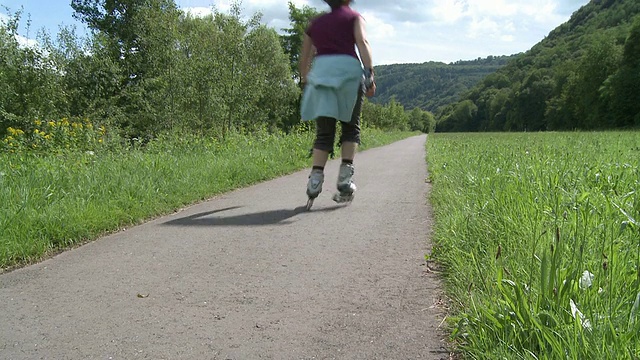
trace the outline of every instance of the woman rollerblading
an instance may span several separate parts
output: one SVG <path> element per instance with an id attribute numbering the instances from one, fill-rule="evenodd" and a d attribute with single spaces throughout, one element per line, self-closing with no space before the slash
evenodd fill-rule
<path id="1" fill-rule="evenodd" d="M 342 161 L 337 183 L 337 192 L 333 198 L 338 204 L 351 201 L 357 188 L 353 180 L 354 172 L 354 159 L 357 147 L 360 142 L 360 119 L 363 97 L 375 95 L 375 85 L 371 51 L 366 36 L 364 18 L 350 7 L 352 0 L 324 0 L 331 8 L 331 12 L 320 16 L 312 21 L 305 32 L 300 63 L 301 81 L 305 87 L 301 104 L 301 115 L 303 121 L 316 120 L 316 137 L 313 148 L 313 164 L 307 186 L 307 209 L 311 208 L 313 202 L 321 192 L 324 179 L 324 169 L 335 140 L 336 124 L 341 123 L 342 133 L 340 140 Z M 357 47 L 360 57 L 356 52 Z"/>

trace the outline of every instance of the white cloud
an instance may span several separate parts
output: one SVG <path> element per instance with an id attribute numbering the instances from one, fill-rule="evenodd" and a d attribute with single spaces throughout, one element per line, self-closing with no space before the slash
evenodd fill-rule
<path id="1" fill-rule="evenodd" d="M 189 14 L 194 17 L 204 17 L 213 13 L 213 8 L 209 7 L 192 7 L 188 8 L 182 8 L 181 10 L 188 14 Z"/>
<path id="2" fill-rule="evenodd" d="M 36 40 L 32 39 L 28 39 L 22 36 L 17 35 L 16 38 L 18 42 L 21 47 L 36 48 L 40 45 L 39 44 Z"/>
<path id="3" fill-rule="evenodd" d="M 510 17 L 515 15 L 518 13 L 522 3 L 526 4 L 529 2 L 521 1 L 511 1 L 507 2 L 503 0 L 480 0 L 478 1 L 468 1 L 468 13 L 472 16 L 505 17 Z"/>
<path id="4" fill-rule="evenodd" d="M 38 42 L 37 41 L 33 39 L 29 39 L 25 37 L 20 35 L 16 35 L 15 38 L 20 46 L 23 47 L 29 47 L 34 48 L 38 46 Z M 3 13 L 0 13 L 0 24 L 5 26 L 10 19 L 10 17 L 9 16 Z"/>
<path id="5" fill-rule="evenodd" d="M 491 55 L 510 55 L 528 50 L 547 35 L 553 29 L 569 19 L 570 14 L 590 0 L 393 0 L 361 0 L 355 2 L 353 8 L 362 13 L 367 22 L 367 32 L 373 48 L 375 65 L 381 64 L 435 61 L 447 62 L 474 59 Z M 263 23 L 279 31 L 289 25 L 287 0 L 242 0 L 243 14 L 249 16 L 259 11 L 263 14 Z M 234 0 L 176 0 L 179 7 L 190 10 L 193 15 L 210 14 L 213 6 L 219 11 L 227 12 Z M 299 8 L 306 5 L 324 11 L 329 9 L 322 0 L 293 0 L 294 5 Z"/>
<path id="6" fill-rule="evenodd" d="M 249 0 L 244 3 L 248 3 L 251 7 L 257 7 L 255 8 L 264 7 L 282 6 L 283 2 L 286 7 L 288 2 L 289 1 L 285 2 L 281 0 Z M 295 0 L 291 1 L 295 6 L 300 7 L 304 5 L 309 5 L 309 2 L 304 0 Z"/>
<path id="7" fill-rule="evenodd" d="M 497 22 L 491 19 L 485 17 L 481 19 L 473 19 L 467 30 L 467 36 L 472 39 L 487 37 L 494 38 L 500 35 L 500 27 Z"/>
<path id="8" fill-rule="evenodd" d="M 465 8 L 466 10 L 465 2 L 458 0 L 447 0 L 440 2 L 431 10 L 431 14 L 436 22 L 440 23 L 451 24 L 456 22 L 461 19 L 465 16 Z"/>
<path id="9" fill-rule="evenodd" d="M 394 26 L 386 22 L 376 15 L 375 13 L 363 12 L 362 15 L 366 22 L 366 29 L 367 35 L 370 40 L 380 40 L 392 38 L 396 36 L 396 31 Z"/>

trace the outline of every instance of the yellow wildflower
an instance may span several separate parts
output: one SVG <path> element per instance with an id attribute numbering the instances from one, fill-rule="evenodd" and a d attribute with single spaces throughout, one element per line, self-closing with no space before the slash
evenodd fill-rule
<path id="1" fill-rule="evenodd" d="M 14 128 L 10 127 L 8 129 L 7 127 L 7 132 L 12 135 L 15 135 L 16 134 L 16 130 Z"/>
<path id="2" fill-rule="evenodd" d="M 55 127 L 56 125 L 56 123 L 52 121 L 49 121 L 48 124 L 50 127 Z"/>
<path id="3" fill-rule="evenodd" d="M 69 122 L 67 118 L 63 118 L 60 123 L 65 126 L 69 126 Z"/>
<path id="4" fill-rule="evenodd" d="M 42 123 L 42 121 L 40 120 L 35 120 L 34 123 L 36 126 L 40 126 Z"/>

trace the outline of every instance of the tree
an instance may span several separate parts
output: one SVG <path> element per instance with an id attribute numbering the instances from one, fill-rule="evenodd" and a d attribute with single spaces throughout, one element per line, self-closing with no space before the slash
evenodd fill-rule
<path id="1" fill-rule="evenodd" d="M 410 112 L 409 117 L 409 127 L 411 131 L 424 131 L 425 127 L 424 119 L 422 115 L 423 111 L 419 108 L 415 108 Z"/>
<path id="2" fill-rule="evenodd" d="M 250 103 L 252 105 L 246 118 L 248 122 L 245 127 L 249 127 L 257 123 L 268 124 L 269 128 L 274 129 L 278 127 L 287 129 L 294 125 L 287 122 L 296 111 L 297 101 L 301 92 L 292 79 L 287 57 L 282 48 L 278 35 L 275 31 L 264 26 L 259 26 L 251 31 L 245 38 L 245 46 L 249 63 L 249 70 L 253 79 L 252 86 L 256 91 L 255 96 Z"/>
<path id="3" fill-rule="evenodd" d="M 261 15 L 257 14 L 247 22 L 242 22 L 242 11 L 238 3 L 232 5 L 231 14 L 214 13 L 214 23 L 218 32 L 218 41 L 214 45 L 218 66 L 216 71 L 217 81 L 217 93 L 225 113 L 225 124 L 223 128 L 223 135 L 237 125 L 248 115 L 248 108 L 247 103 L 255 99 L 258 89 L 253 85 L 256 79 L 252 78 L 253 71 L 248 70 L 252 62 L 247 53 L 245 38 L 248 33 L 258 26 Z"/>
<path id="4" fill-rule="evenodd" d="M 419 108 L 415 108 L 411 110 L 408 116 L 408 122 L 410 131 L 420 131 L 426 133 L 433 133 L 435 130 L 435 124 L 436 126 L 435 118 L 432 113 L 423 110 Z"/>
<path id="5" fill-rule="evenodd" d="M 435 116 L 431 112 L 425 111 L 422 114 L 423 123 L 425 127 L 423 128 L 423 132 L 430 134 L 434 133 L 436 130 L 436 121 Z"/>
<path id="6" fill-rule="evenodd" d="M 284 29 L 285 35 L 281 36 L 282 45 L 285 51 L 289 56 L 289 60 L 291 69 L 294 79 L 299 79 L 300 77 L 298 68 L 299 60 L 301 53 L 303 38 L 306 30 L 311 20 L 321 14 L 321 12 L 309 6 L 305 5 L 298 9 L 293 2 L 289 1 L 288 4 L 289 10 L 290 28 Z"/>
<path id="7" fill-rule="evenodd" d="M 102 47 L 99 52 L 110 59 L 120 70 L 120 87 L 116 92 L 116 105 L 129 116 L 122 117 L 120 125 L 131 136 L 148 136 L 170 126 L 175 106 L 171 96 L 171 87 L 174 65 L 174 55 L 176 48 L 174 30 L 176 28 L 179 12 L 173 0 L 72 0 L 71 5 L 75 12 L 74 17 L 83 21 L 101 38 L 99 43 Z"/>
<path id="8" fill-rule="evenodd" d="M 513 113 L 513 119 L 518 119 L 511 122 L 511 129 L 519 131 L 542 131 L 546 130 L 546 123 L 545 119 L 546 105 L 553 92 L 554 86 L 553 81 L 548 74 L 548 70 L 538 69 L 529 74 L 515 95 Z"/>
<path id="9" fill-rule="evenodd" d="M 610 104 L 614 119 L 615 126 L 619 127 L 640 126 L 640 103 L 639 99 L 640 89 L 640 15 L 636 17 L 628 37 L 625 42 L 621 61 L 621 65 L 616 74 L 610 77 L 605 83 L 603 89 L 604 93 L 603 96 Z"/>
<path id="10" fill-rule="evenodd" d="M 229 130 L 241 128 L 250 131 L 264 125 L 271 129 L 288 127 L 287 121 L 295 109 L 293 105 L 300 92 L 291 78 L 288 59 L 281 46 L 279 37 L 275 31 L 260 24 L 260 14 L 255 14 L 246 21 L 239 4 L 235 4 L 228 13 L 215 12 L 212 16 L 196 19 L 187 14 L 180 20 L 178 45 L 180 61 L 179 72 L 182 76 L 180 85 L 182 102 L 179 107 L 183 112 L 191 114 L 193 126 L 202 131 L 210 129 L 224 136 Z"/>
<path id="11" fill-rule="evenodd" d="M 468 131 L 470 124 L 477 113 L 478 107 L 470 100 L 464 100 L 454 106 L 451 113 L 443 121 L 446 125 L 447 131 L 458 132 L 464 132 Z"/>
<path id="12" fill-rule="evenodd" d="M 586 129 L 609 128 L 613 125 L 609 117 L 610 112 L 609 103 L 601 94 L 601 90 L 606 80 L 616 72 L 619 66 L 622 53 L 620 46 L 616 45 L 613 39 L 605 36 L 595 38 L 578 64 L 575 74 L 577 74 L 568 91 L 573 92 L 577 101 L 571 105 L 573 106 L 573 115 L 580 124 L 581 128 Z"/>
<path id="13" fill-rule="evenodd" d="M 17 39 L 17 32 L 20 21 L 21 12 L 17 12 L 4 23 L 0 23 L 0 132 L 4 132 L 8 126 L 16 126 L 27 129 L 32 125 L 32 121 L 38 118 L 60 116 L 64 111 L 65 98 L 64 92 L 60 85 L 62 77 L 60 70 L 51 62 L 51 58 L 45 49 L 39 46 L 20 44 Z M 49 42 L 48 35 L 44 32 L 40 32 L 37 38 L 42 42 Z"/>
<path id="14" fill-rule="evenodd" d="M 221 42 L 221 32 L 214 22 L 213 15 L 201 18 L 195 18 L 186 13 L 180 20 L 178 34 L 177 73 L 180 74 L 176 90 L 176 95 L 178 99 L 178 111 L 183 114 L 182 126 L 190 127 L 193 131 L 203 132 L 210 130 L 223 132 L 225 114 L 220 103 L 219 96 L 220 92 L 218 68 L 222 65 L 218 55 L 218 47 Z"/>

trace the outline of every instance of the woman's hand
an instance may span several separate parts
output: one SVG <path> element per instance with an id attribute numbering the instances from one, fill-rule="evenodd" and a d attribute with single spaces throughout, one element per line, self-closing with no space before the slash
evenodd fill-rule
<path id="1" fill-rule="evenodd" d="M 375 94 L 376 90 L 376 86 L 375 82 L 373 83 L 372 84 L 370 88 L 369 87 L 365 94 L 368 97 L 373 97 Z"/>
<path id="2" fill-rule="evenodd" d="M 365 78 L 364 83 L 366 90 L 365 95 L 368 97 L 372 97 L 375 95 L 376 89 L 374 71 L 372 67 L 365 69 Z"/>

